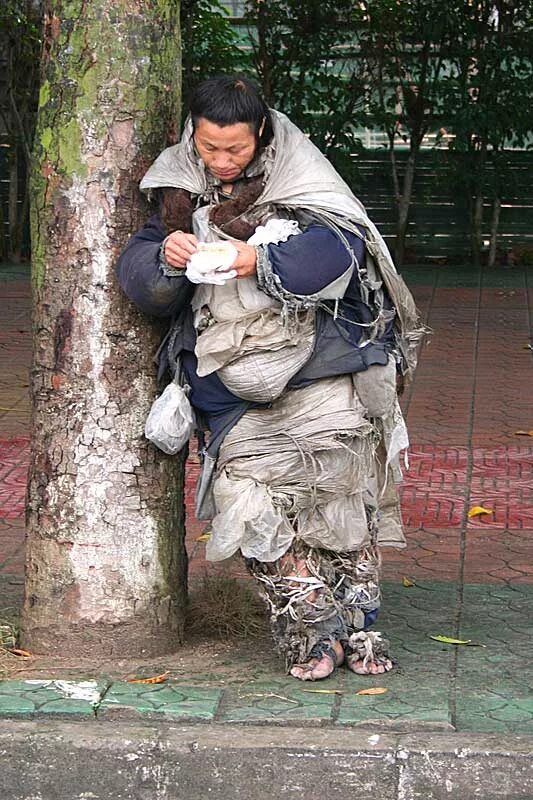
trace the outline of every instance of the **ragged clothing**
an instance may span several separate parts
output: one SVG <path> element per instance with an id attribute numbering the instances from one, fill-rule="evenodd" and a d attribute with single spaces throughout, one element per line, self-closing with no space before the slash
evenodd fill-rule
<path id="1" fill-rule="evenodd" d="M 366 410 L 359 399 L 351 376 L 340 376 L 315 382 L 302 389 L 289 391 L 269 407 L 248 411 L 227 435 L 220 449 L 214 491 L 216 514 L 206 552 L 209 560 L 221 560 L 240 550 L 245 557 L 271 562 L 281 557 L 297 538 L 309 546 L 349 552 L 370 545 L 367 509 L 374 508 L 377 521 L 377 543 L 399 547 L 405 546 L 398 503 L 391 481 L 391 474 L 385 470 L 386 454 L 380 450 L 381 435 L 366 417 Z M 390 400 L 392 409 L 395 403 L 395 395 Z"/>
<path id="2" fill-rule="evenodd" d="M 348 659 L 360 660 L 365 667 L 370 660 L 378 664 L 388 659 L 388 641 L 378 633 L 365 632 L 377 618 L 381 602 L 379 583 L 380 563 L 379 549 L 374 545 L 345 553 L 310 547 L 296 541 L 285 557 L 273 563 L 262 563 L 253 559 L 245 560 L 248 570 L 258 583 L 261 595 L 268 608 L 272 635 L 279 653 L 283 656 L 288 670 L 295 664 L 304 664 L 314 658 L 319 659 L 325 654 L 331 654 L 333 645 L 340 641 Z M 297 564 L 304 565 L 305 575 L 298 574 Z"/>
<path id="3" fill-rule="evenodd" d="M 217 561 L 240 551 L 260 584 L 271 611 L 274 635 L 289 664 L 320 656 L 334 640 L 354 649 L 354 658 L 385 658 L 386 644 L 378 635 L 364 632 L 379 610 L 379 545 L 405 546 L 395 482 L 400 478 L 399 454 L 409 441 L 396 395 L 396 370 L 409 377 L 416 363 L 416 347 L 423 331 L 410 293 L 395 269 L 386 246 L 364 209 L 325 158 L 285 116 L 273 111 L 274 138 L 234 186 L 233 198 L 224 200 L 219 183 L 208 173 L 195 151 L 190 120 L 180 144 L 164 151 L 141 182 L 145 191 L 174 186 L 182 195 L 185 222 L 172 228 L 196 233 L 201 242 L 234 237 L 246 241 L 254 230 L 277 218 L 293 222 L 299 233 L 282 242 L 256 245 L 257 276 L 194 288 L 182 271 L 175 271 L 164 262 L 162 246 L 168 233 L 158 214 L 130 241 L 116 268 L 125 293 L 147 313 L 170 318 L 172 325 L 159 353 L 160 374 L 180 362 L 190 388 L 190 400 L 210 431 L 199 488 L 197 515 L 215 517 L 206 556 Z M 302 584 L 286 565 L 295 552 L 309 565 Z"/>
<path id="4" fill-rule="evenodd" d="M 358 273 L 361 294 L 365 303 L 370 302 L 379 313 L 383 306 L 384 289 L 389 294 L 396 311 L 395 336 L 402 360 L 402 371 L 409 377 L 415 367 L 417 345 L 423 332 L 412 296 L 396 271 L 386 244 L 360 202 L 318 148 L 283 114 L 272 109 L 271 114 L 274 135 L 271 142 L 259 152 L 249 168 L 249 204 L 243 207 L 238 198 L 231 200 L 232 210 L 228 218 L 220 201 L 220 183 L 206 169 L 195 148 L 192 119 L 188 119 L 180 143 L 164 150 L 149 169 L 141 182 L 141 189 L 149 194 L 161 187 L 174 187 L 187 195 L 191 216 L 194 209 L 208 204 L 211 208 L 208 220 L 209 230 L 225 237 L 248 238 L 249 232 L 272 217 L 283 216 L 297 220 L 302 230 L 314 223 L 335 232 L 352 256 L 350 264 L 337 282 L 335 299 L 342 297 L 354 270 Z M 347 232 L 366 240 L 366 256 L 364 262 L 360 261 L 347 240 Z M 275 279 L 262 289 L 273 292 L 277 283 Z M 376 332 L 369 328 L 367 339 L 371 342 Z"/>
<path id="5" fill-rule="evenodd" d="M 344 296 L 339 303 L 337 318 L 311 298 L 321 289 L 325 289 L 345 272 L 351 257 L 335 232 L 328 228 L 313 224 L 301 234 L 277 245 L 260 248 L 269 262 L 268 269 L 280 285 L 298 301 L 302 297 L 308 298 L 310 307 L 316 308 L 314 345 L 312 353 L 302 370 L 291 379 L 291 386 L 295 387 L 332 374 L 344 374 L 366 370 L 373 365 L 386 365 L 391 352 L 396 349 L 393 321 L 389 322 L 383 334 L 372 342 L 364 342 L 364 328 L 346 320 L 355 318 L 365 324 L 372 320 L 372 311 L 362 298 L 358 273 L 354 273 Z M 191 303 L 195 288 L 179 270 L 172 278 L 161 271 L 160 248 L 167 234 L 160 217 L 157 213 L 131 238 L 117 263 L 117 274 L 121 287 L 128 297 L 148 315 L 170 319 L 170 327 L 158 354 L 159 374 L 162 379 L 168 368 L 180 357 L 187 381 L 191 388 L 190 401 L 205 420 L 212 435 L 211 442 L 217 444 L 222 433 L 242 416 L 252 403 L 236 396 L 223 383 L 216 372 L 200 377 L 195 351 L 197 340 Z M 365 262 L 365 242 L 355 234 L 346 233 L 350 246 L 361 263 Z M 264 298 L 269 299 L 269 287 L 258 278 L 257 286 Z M 383 302 L 387 309 L 393 307 L 386 291 Z"/>

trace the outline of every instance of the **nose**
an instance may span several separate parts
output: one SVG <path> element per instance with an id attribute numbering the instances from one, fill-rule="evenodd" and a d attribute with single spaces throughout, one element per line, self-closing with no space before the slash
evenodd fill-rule
<path id="1" fill-rule="evenodd" d="M 230 165 L 225 164 L 221 164 L 217 163 L 212 168 L 215 173 L 223 175 L 229 173 L 231 169 Z"/>
<path id="2" fill-rule="evenodd" d="M 228 155 L 220 154 L 215 157 L 213 161 L 212 165 L 215 170 L 225 171 L 231 167 L 231 160 Z"/>

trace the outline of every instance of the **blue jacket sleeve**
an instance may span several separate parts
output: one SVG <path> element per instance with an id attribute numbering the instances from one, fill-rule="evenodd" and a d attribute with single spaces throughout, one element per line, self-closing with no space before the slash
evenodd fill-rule
<path id="1" fill-rule="evenodd" d="M 193 291 L 192 285 L 183 274 L 177 273 L 175 277 L 166 276 L 161 270 L 159 257 L 161 244 L 167 235 L 159 215 L 155 215 L 148 220 L 145 226 L 131 238 L 118 260 L 116 270 L 120 286 L 126 295 L 146 314 L 162 318 L 176 316 L 191 298 Z"/>
<path id="2" fill-rule="evenodd" d="M 318 225 L 311 225 L 303 233 L 289 237 L 286 242 L 268 246 L 268 256 L 272 271 L 276 274 L 285 290 L 298 295 L 311 295 L 320 291 L 345 273 L 351 263 L 351 255 L 337 234 L 329 228 Z M 365 247 L 364 240 L 355 235 L 345 231 L 344 233 L 359 263 L 364 264 Z"/>

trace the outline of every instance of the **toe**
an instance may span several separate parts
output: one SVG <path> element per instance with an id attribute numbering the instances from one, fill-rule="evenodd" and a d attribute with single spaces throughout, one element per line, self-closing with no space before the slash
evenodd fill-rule
<path id="1" fill-rule="evenodd" d="M 290 673 L 291 676 L 296 678 L 300 680 L 307 680 L 310 678 L 308 677 L 310 670 L 307 665 L 296 665 L 291 668 Z"/>
<path id="2" fill-rule="evenodd" d="M 290 670 L 289 674 L 293 677 L 298 678 L 296 679 L 301 679 L 302 675 L 302 670 L 298 667 L 292 667 Z"/>
<path id="3" fill-rule="evenodd" d="M 306 681 L 311 680 L 315 680 L 314 672 L 318 662 L 314 659 L 306 664 L 297 664 L 292 667 L 289 674 L 294 677 L 300 680 Z"/>
<path id="4" fill-rule="evenodd" d="M 314 659 L 307 664 L 295 665 L 290 669 L 290 675 L 300 680 L 307 681 L 319 680 L 327 677 L 334 671 L 334 665 L 333 661 L 330 657 L 325 655 L 319 660 Z"/>
<path id="5" fill-rule="evenodd" d="M 334 666 L 333 660 L 328 656 L 324 655 L 316 665 L 312 671 L 312 675 L 315 680 L 324 678 L 329 676 L 333 672 Z"/>

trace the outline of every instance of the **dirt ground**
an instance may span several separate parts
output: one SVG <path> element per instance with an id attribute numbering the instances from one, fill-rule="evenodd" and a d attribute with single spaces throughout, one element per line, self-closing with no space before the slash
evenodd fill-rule
<path id="1" fill-rule="evenodd" d="M 272 672 L 284 675 L 283 661 L 274 651 L 265 613 L 257 600 L 250 596 L 248 587 L 244 587 L 242 595 L 234 590 L 242 584 L 230 580 L 218 588 L 227 596 L 236 597 L 239 615 L 236 622 L 237 632 L 228 637 L 224 624 L 229 625 L 235 622 L 235 603 L 232 609 L 233 614 L 221 620 L 222 628 L 218 636 L 212 629 L 214 609 L 205 598 L 201 582 L 192 585 L 189 619 L 184 643 L 177 653 L 149 659 L 96 658 L 89 654 L 86 659 L 60 658 L 33 654 L 29 657 L 19 656 L 0 650 L 0 678 L 22 680 L 52 677 L 63 680 L 74 679 L 124 680 L 155 676 L 168 672 L 168 679 L 174 679 L 190 685 L 230 685 L 250 682 L 251 675 L 259 680 Z M 0 611 L 0 620 L 17 626 L 23 586 L 22 578 L 4 578 L 1 582 L 2 607 Z M 254 631 L 253 636 L 249 630 L 251 624 Z"/>

